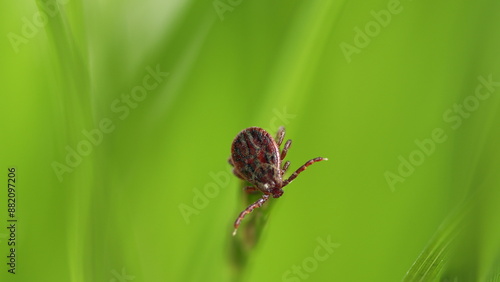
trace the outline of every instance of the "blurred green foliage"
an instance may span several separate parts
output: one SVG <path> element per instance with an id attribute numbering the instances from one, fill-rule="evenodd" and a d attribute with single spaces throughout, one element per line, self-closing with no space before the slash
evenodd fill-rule
<path id="1" fill-rule="evenodd" d="M 4 1 L 1 5 L 0 75 L 2 84 L 0 160 L 5 184 L 9 167 L 17 168 L 16 275 L 8 273 L 9 230 L 0 228 L 0 281 L 231 281 L 237 278 L 243 281 L 400 281 L 406 276 L 407 281 L 495 281 L 500 273 L 500 184 L 499 116 L 500 72 L 500 2 L 491 0 L 443 2 L 419 1 L 263 1 L 227 0 L 205 1 L 113 1 L 41 0 L 33 1 Z M 235 268 L 230 255 L 232 224 L 242 209 L 240 183 L 231 173 L 227 160 L 232 139 L 244 127 L 259 126 L 274 133 L 281 124 L 287 127 L 287 137 L 295 141 L 287 157 L 293 170 L 314 156 L 328 157 L 331 161 L 313 166 L 287 187 L 281 199 L 274 199 L 260 238 L 241 269 Z M 0 223 L 7 226 L 7 186 L 0 190 Z"/>

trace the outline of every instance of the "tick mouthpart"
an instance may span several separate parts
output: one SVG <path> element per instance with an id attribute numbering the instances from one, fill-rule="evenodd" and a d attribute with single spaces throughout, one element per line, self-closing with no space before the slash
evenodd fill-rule
<path id="1" fill-rule="evenodd" d="M 284 192 L 281 188 L 276 188 L 278 189 L 273 189 L 272 194 L 273 198 L 277 198 L 281 197 Z"/>

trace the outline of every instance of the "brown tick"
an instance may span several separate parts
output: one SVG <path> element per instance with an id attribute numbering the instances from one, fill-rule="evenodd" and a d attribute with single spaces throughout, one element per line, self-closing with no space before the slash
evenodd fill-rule
<path id="1" fill-rule="evenodd" d="M 280 147 L 284 139 L 285 133 L 285 128 L 280 126 L 275 139 L 264 129 L 257 127 L 251 127 L 243 130 L 236 136 L 232 144 L 231 151 L 231 155 L 228 161 L 233 167 L 233 173 L 241 179 L 247 181 L 254 186 L 247 186 L 244 190 L 249 193 L 257 191 L 261 191 L 263 195 L 261 198 L 241 212 L 234 224 L 235 229 L 233 235 L 234 237 L 240 224 L 244 217 L 255 209 L 262 206 L 270 197 L 279 198 L 283 193 L 282 188 L 289 184 L 303 171 L 312 164 L 320 161 L 327 160 L 327 158 L 318 157 L 310 160 L 300 167 L 287 179 L 283 181 L 283 176 L 291 163 L 287 161 L 281 166 L 282 162 L 285 157 L 293 141 L 287 140 L 281 152 Z"/>

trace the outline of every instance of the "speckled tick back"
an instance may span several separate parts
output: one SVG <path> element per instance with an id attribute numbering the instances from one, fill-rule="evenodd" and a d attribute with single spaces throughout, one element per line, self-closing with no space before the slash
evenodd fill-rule
<path id="1" fill-rule="evenodd" d="M 265 129 L 257 127 L 250 127 L 240 132 L 235 138 L 232 144 L 231 155 L 228 162 L 233 166 L 233 173 L 238 177 L 254 185 L 244 188 L 248 192 L 261 191 L 264 195 L 257 201 L 245 209 L 239 216 L 234 224 L 235 229 L 232 235 L 235 235 L 240 224 L 245 215 L 250 213 L 256 208 L 261 207 L 270 197 L 279 198 L 283 193 L 282 189 L 292 181 L 303 171 L 310 165 L 316 162 L 327 160 L 327 158 L 318 157 L 310 160 L 299 168 L 287 179 L 283 181 L 283 176 L 291 163 L 287 161 L 281 166 L 282 162 L 286 155 L 291 144 L 292 140 L 287 140 L 280 154 L 280 147 L 284 139 L 285 131 L 284 127 L 280 127 L 275 140 Z"/>

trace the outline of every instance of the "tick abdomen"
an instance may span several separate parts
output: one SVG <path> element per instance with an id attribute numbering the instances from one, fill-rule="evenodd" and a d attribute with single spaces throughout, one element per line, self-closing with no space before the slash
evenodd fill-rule
<path id="1" fill-rule="evenodd" d="M 261 128 L 255 127 L 251 127 L 240 132 L 233 141 L 231 158 L 234 166 L 238 173 L 251 183 L 256 185 L 260 190 L 267 190 L 278 184 L 274 182 L 281 180 L 280 165 L 279 149 L 273 137 L 267 132 Z"/>

